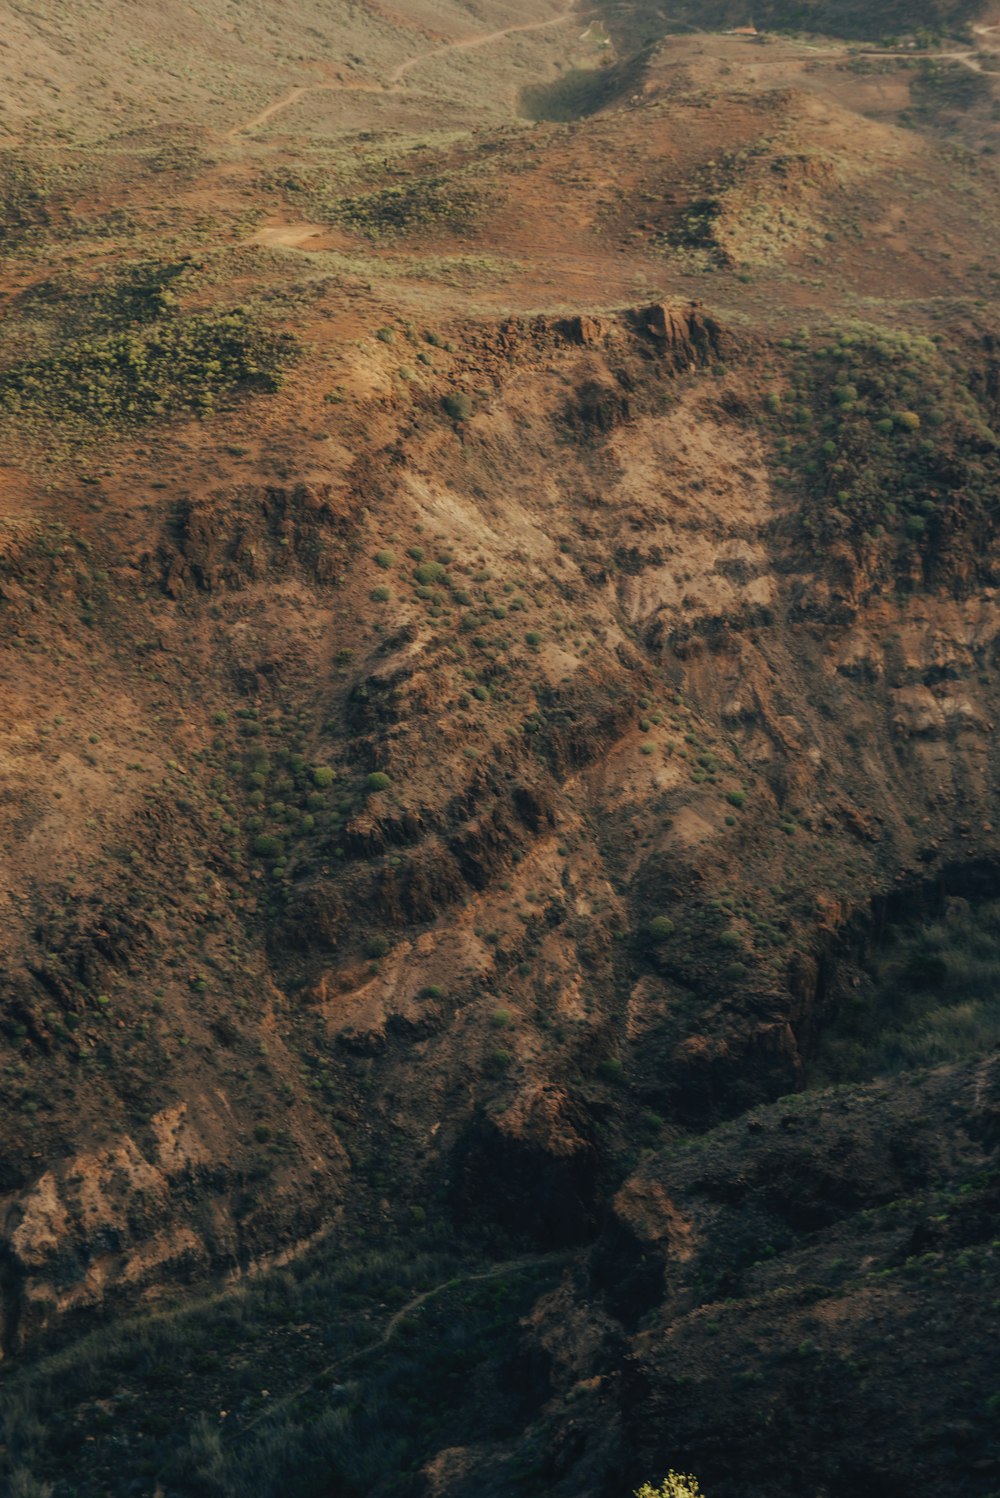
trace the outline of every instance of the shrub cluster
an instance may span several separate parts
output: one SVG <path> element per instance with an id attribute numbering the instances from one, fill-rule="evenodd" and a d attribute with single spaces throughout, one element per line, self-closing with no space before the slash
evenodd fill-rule
<path id="1" fill-rule="evenodd" d="M 92 298 L 84 310 L 89 327 L 57 340 L 51 352 L 15 360 L 0 369 L 0 411 L 21 417 L 67 421 L 102 427 L 127 426 L 159 417 L 209 413 L 219 402 L 240 392 L 277 390 L 297 348 L 294 338 L 265 327 L 247 308 L 184 314 L 176 310 L 168 279 L 152 274 L 132 276 L 128 284 Z"/>
<path id="2" fill-rule="evenodd" d="M 948 529 L 991 511 L 1000 474 L 1000 443 L 975 392 L 974 378 L 959 359 L 927 338 L 868 327 L 845 328 L 819 347 L 802 339 L 794 360 L 790 389 L 782 401 L 773 391 L 764 399 L 765 418 L 776 432 L 779 475 L 803 491 L 802 527 L 808 537 L 828 541 L 845 536 L 864 546 L 884 535 L 919 545 L 929 555 L 938 551 Z"/>

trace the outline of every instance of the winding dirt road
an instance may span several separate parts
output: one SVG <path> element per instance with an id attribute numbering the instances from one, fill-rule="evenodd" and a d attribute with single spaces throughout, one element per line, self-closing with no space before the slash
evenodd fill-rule
<path id="1" fill-rule="evenodd" d="M 294 87 L 251 118 L 231 128 L 227 133 L 227 139 L 235 139 L 254 130 L 311 92 L 362 92 L 381 94 L 401 92 L 401 82 L 409 71 L 423 63 L 453 52 L 471 50 L 497 42 L 511 35 L 541 30 L 567 22 L 576 7 L 576 0 L 570 0 L 564 9 L 556 15 L 545 20 L 523 23 L 480 35 L 454 41 L 415 54 L 395 67 L 384 84 L 347 83 L 310 84 Z"/>
<path id="2" fill-rule="evenodd" d="M 498 41 L 509 35 L 543 29 L 566 22 L 575 7 L 575 0 L 571 0 L 570 4 L 559 14 L 546 20 L 526 23 L 495 31 L 491 33 L 454 42 L 420 53 L 398 65 L 389 76 L 390 85 L 398 83 L 410 69 L 424 62 L 453 51 L 474 49 Z"/>

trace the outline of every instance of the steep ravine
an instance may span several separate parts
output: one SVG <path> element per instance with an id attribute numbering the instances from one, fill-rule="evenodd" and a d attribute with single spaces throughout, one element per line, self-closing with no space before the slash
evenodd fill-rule
<path id="1" fill-rule="evenodd" d="M 702 309 L 650 307 L 594 318 L 449 329 L 479 391 L 473 411 L 451 418 L 429 398 L 348 403 L 341 418 L 352 456 L 269 487 L 241 484 L 156 498 L 157 533 L 125 518 L 112 546 L 96 508 L 55 541 L 42 524 L 5 554 L 0 629 L 37 664 L 36 706 L 59 697 L 76 667 L 57 647 L 68 612 L 87 611 L 103 699 L 60 708 L 58 738 L 16 744 L 31 792 L 14 804 L 3 1043 L 19 1102 L 4 1140 L 6 1349 L 13 1354 L 62 1321 L 187 1280 L 207 1280 L 329 1229 L 399 1237 L 415 1219 L 450 1222 L 483 1252 L 594 1246 L 523 1331 L 550 1359 L 553 1400 L 580 1386 L 588 1416 L 565 1418 L 547 1493 L 617 1493 L 608 1465 L 623 1448 L 638 1477 L 689 1451 L 723 1498 L 738 1491 L 706 1415 L 722 1375 L 700 1339 L 691 1357 L 713 1395 L 693 1414 L 676 1393 L 670 1327 L 701 1327 L 705 1293 L 754 1298 L 757 1281 L 709 1261 L 734 1228 L 718 1204 L 809 1174 L 811 1157 L 768 1152 L 785 1114 L 874 1162 L 846 1217 L 885 1203 L 884 1127 L 906 1136 L 919 1085 L 792 1103 L 829 1000 L 837 944 L 921 886 L 963 893 L 997 866 L 995 514 L 983 497 L 997 477 L 985 365 L 934 375 L 983 399 L 919 450 L 906 422 L 890 423 L 887 484 L 933 464 L 931 526 L 910 524 L 903 496 L 883 523 L 853 516 L 842 471 L 832 501 L 805 440 L 792 444 L 782 426 L 793 401 L 844 403 L 811 354 L 727 331 Z M 954 1176 L 933 1152 L 915 1168 L 924 1207 L 988 1158 L 993 1083 L 984 1072 L 968 1119 L 969 1067 L 928 1082 L 928 1110 L 956 1108 Z M 493 1448 L 442 1463 L 429 1490 L 443 1495 L 510 1491 Z M 825 1217 L 792 1222 L 781 1253 L 804 1255 Z M 837 1200 L 843 1164 L 814 1186 L 817 1204 Z M 728 1164 L 728 1139 L 746 1134 L 746 1172 Z M 795 1258 L 786 1288 L 792 1303 L 805 1270 Z"/>

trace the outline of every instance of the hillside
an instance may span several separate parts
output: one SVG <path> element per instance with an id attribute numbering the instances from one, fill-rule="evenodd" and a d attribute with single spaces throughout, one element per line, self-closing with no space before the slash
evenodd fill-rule
<path id="1" fill-rule="evenodd" d="M 0 363 L 0 949 L 3 1481 L 20 1498 L 190 1494 L 621 1498 L 672 1469 L 696 1473 L 708 1498 L 993 1494 L 1000 1480 L 990 1316 L 997 1305 L 998 627 L 1000 444 L 1000 36 L 986 12 L 944 18 L 951 41 L 916 52 L 842 10 L 764 44 L 707 30 L 651 34 L 642 9 L 586 18 L 559 8 L 92 4 L 11 8 L 4 118 Z"/>
<path id="2" fill-rule="evenodd" d="M 760 5 L 749 7 L 738 0 L 709 0 L 708 4 L 691 5 L 682 0 L 668 9 L 650 4 L 633 4 L 626 0 L 606 0 L 601 9 L 612 29 L 631 44 L 677 31 L 697 30 L 708 33 L 752 25 L 766 32 L 810 33 L 822 36 L 873 41 L 928 32 L 941 37 L 967 37 L 977 21 L 982 22 L 990 8 L 987 0 L 917 0 L 916 4 L 899 4 L 889 0 L 875 6 L 855 0 L 766 0 Z"/>

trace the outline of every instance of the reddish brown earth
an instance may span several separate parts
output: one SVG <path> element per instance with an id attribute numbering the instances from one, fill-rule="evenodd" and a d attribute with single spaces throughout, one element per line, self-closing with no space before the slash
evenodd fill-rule
<path id="1" fill-rule="evenodd" d="M 997 896 L 998 547 L 997 98 L 990 31 L 922 58 L 831 37 L 753 41 L 690 31 L 629 50 L 633 17 L 608 16 L 612 45 L 574 16 L 381 10 L 353 13 L 333 58 L 327 20 L 302 5 L 276 35 L 210 6 L 198 20 L 103 16 L 64 84 L 89 100 L 73 131 L 44 99 L 42 51 L 74 40 L 19 13 L 6 172 L 1 377 L 68 341 L 124 266 L 178 266 L 169 317 L 242 307 L 299 345 L 278 391 L 230 394 L 198 417 L 75 424 L 50 406 L 7 408 L 0 425 L 0 842 L 0 1008 L 3 1346 L 11 1387 L 95 1323 L 340 1243 L 363 1253 L 449 1235 L 477 1284 L 492 1263 L 556 1267 L 509 1324 L 494 1364 L 505 1416 L 425 1440 L 406 1474 L 316 1492 L 619 1495 L 675 1466 L 718 1495 L 992 1494 L 1000 1483 L 995 1411 L 997 1052 L 860 1083 L 806 1090 L 809 1064 L 889 924 Z M 19 1493 L 237 1492 L 229 1477 L 173 1477 L 155 1454 L 146 1487 L 126 1488 L 80 1394 L 77 1455 L 41 1454 L 15 1420 L 4 1460 Z M 131 35 L 146 46 L 112 108 L 92 73 Z M 293 1410 L 303 1385 L 283 1329 L 262 1368 Z M 192 1380 L 179 1429 L 234 1392 Z M 143 123 L 136 112 L 152 77 L 174 80 Z M 172 63 L 175 32 L 193 46 L 189 73 Z"/>

